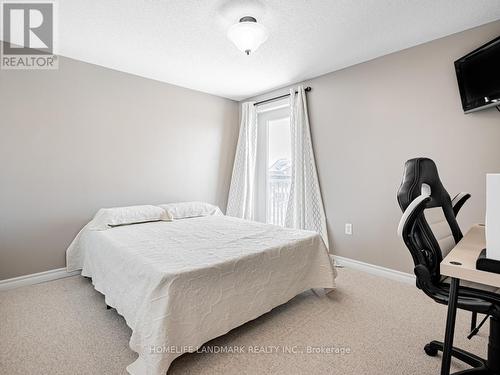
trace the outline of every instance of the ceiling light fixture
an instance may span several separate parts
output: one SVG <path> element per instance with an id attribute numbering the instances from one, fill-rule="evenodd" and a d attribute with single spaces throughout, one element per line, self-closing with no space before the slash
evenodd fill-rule
<path id="1" fill-rule="evenodd" d="M 248 55 L 256 50 L 263 43 L 267 40 L 268 36 L 267 29 L 262 25 L 257 23 L 257 20 L 253 17 L 247 16 L 240 19 L 238 23 L 231 26 L 228 31 L 227 34 L 228 39 L 232 41 L 236 46 L 240 50 Z"/>

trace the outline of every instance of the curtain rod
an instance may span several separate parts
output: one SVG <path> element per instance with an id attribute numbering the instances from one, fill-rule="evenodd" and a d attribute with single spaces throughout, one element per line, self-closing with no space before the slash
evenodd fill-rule
<path id="1" fill-rule="evenodd" d="M 265 103 L 277 100 L 290 96 L 290 94 L 286 94 L 279 96 L 264 100 L 254 103 L 254 106 L 260 105 Z M 308 86 L 303 90 L 306 92 L 308 92 L 312 90 L 312 88 Z M 297 91 L 294 92 L 297 93 Z"/>

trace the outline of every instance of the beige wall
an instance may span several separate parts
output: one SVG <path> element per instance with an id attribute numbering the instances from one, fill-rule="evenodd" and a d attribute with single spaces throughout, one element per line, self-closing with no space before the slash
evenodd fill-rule
<path id="1" fill-rule="evenodd" d="M 61 57 L 59 71 L 0 71 L 0 280 L 65 266 L 65 249 L 78 231 L 100 207 L 158 203 L 187 200 L 202 200 L 225 206 L 237 136 L 238 106 L 236 102 L 68 59 Z"/>
<path id="2" fill-rule="evenodd" d="M 414 268 L 408 252 L 395 233 L 401 213 L 396 200 L 396 193 L 401 180 L 403 163 L 411 157 L 427 156 L 436 160 L 442 180 L 451 195 L 461 191 L 468 191 L 473 195 L 458 217 L 465 231 L 473 222 L 483 222 L 485 213 L 485 173 L 500 172 L 500 113 L 493 109 L 467 115 L 462 113 L 453 61 L 500 34 L 500 21 L 486 25 L 307 81 L 313 90 L 308 94 L 310 118 L 331 243 L 335 254 L 411 273 Z M 344 235 L 345 222 L 353 223 L 353 236 Z M 278 91 L 257 97 L 263 99 L 283 91 Z"/>

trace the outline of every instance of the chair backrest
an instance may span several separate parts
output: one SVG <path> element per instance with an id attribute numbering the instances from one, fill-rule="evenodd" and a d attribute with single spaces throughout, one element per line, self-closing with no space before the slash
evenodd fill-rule
<path id="1" fill-rule="evenodd" d="M 409 234 L 405 242 L 411 253 L 416 266 L 424 266 L 427 270 L 433 283 L 438 283 L 441 277 L 439 267 L 441 261 L 463 236 L 455 216 L 451 199 L 440 180 L 436 165 L 430 158 L 416 158 L 407 161 L 405 165 L 403 179 L 397 195 L 398 202 L 403 212 L 413 209 L 410 205 L 420 197 L 424 196 L 428 197 L 422 202 L 424 211 L 419 211 L 415 219 L 409 224 L 412 228 L 405 228 Z"/>

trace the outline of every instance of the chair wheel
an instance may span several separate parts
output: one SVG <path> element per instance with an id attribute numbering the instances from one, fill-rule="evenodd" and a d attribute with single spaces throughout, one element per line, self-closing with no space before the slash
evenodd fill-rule
<path id="1" fill-rule="evenodd" d="M 426 346 L 425 344 L 424 350 L 427 355 L 430 356 L 434 357 L 435 356 L 438 354 L 438 349 L 433 346 L 429 344 L 427 344 Z"/>

